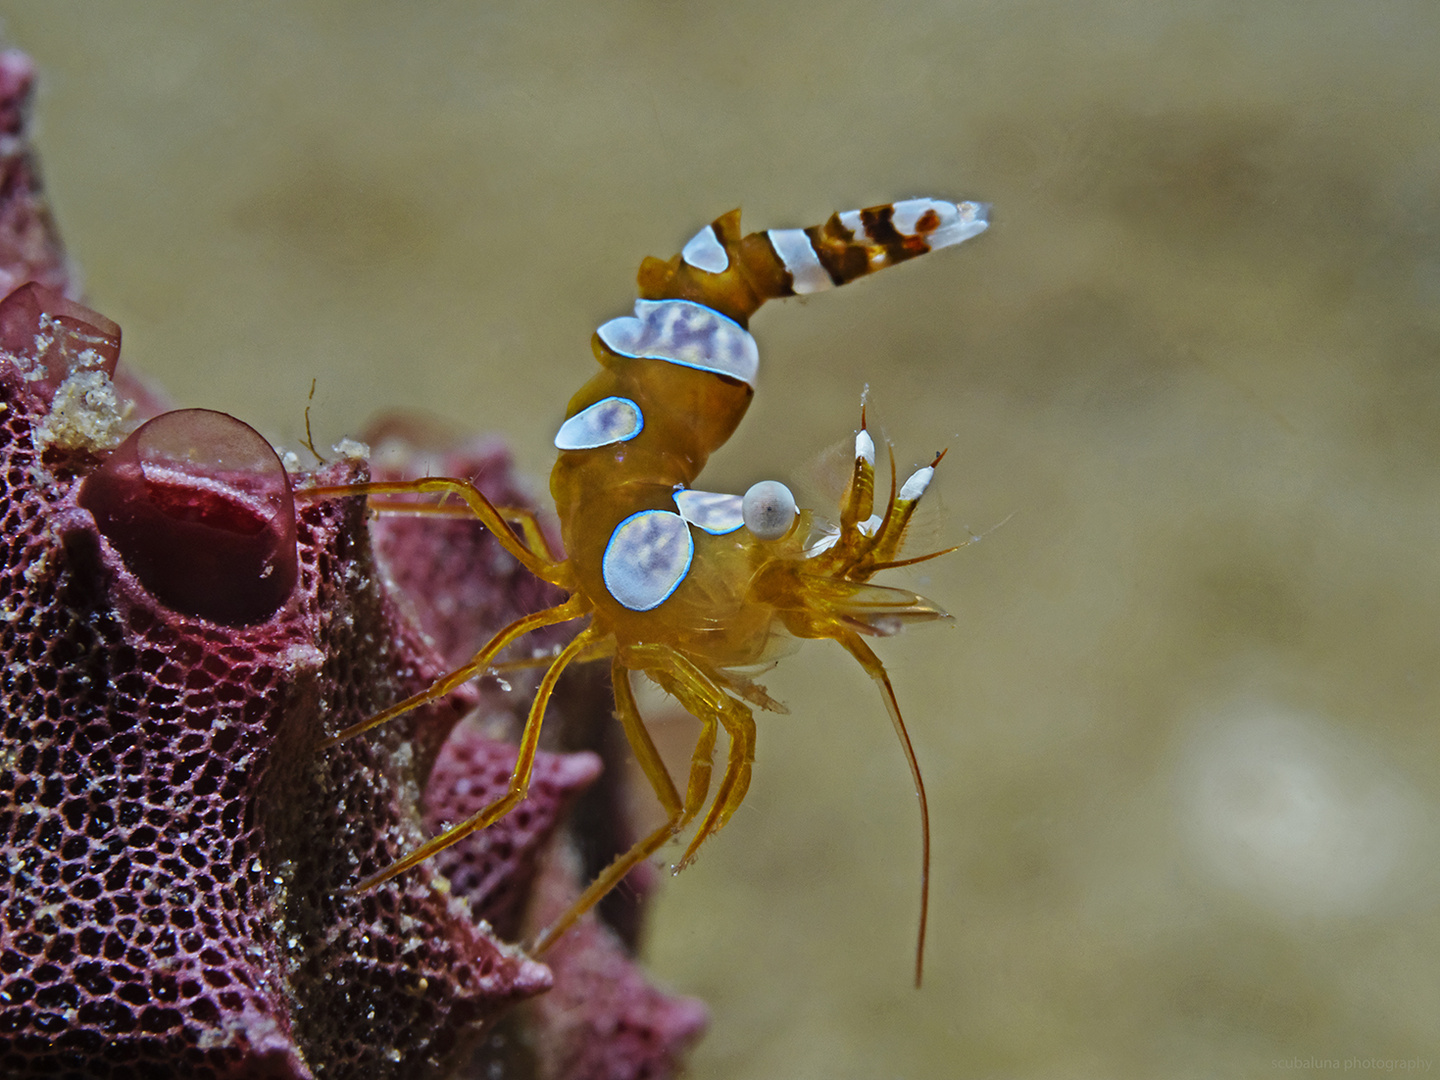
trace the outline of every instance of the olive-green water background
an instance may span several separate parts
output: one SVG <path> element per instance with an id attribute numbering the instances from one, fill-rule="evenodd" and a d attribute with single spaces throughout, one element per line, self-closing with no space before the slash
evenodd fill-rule
<path id="1" fill-rule="evenodd" d="M 742 204 L 750 228 L 812 224 L 837 210 L 923 193 L 993 201 L 995 225 L 980 239 L 833 294 L 771 306 L 754 321 L 764 360 L 755 406 L 703 480 L 721 490 L 804 475 L 819 451 L 854 432 L 863 389 L 904 470 L 948 446 L 929 527 L 934 544 L 980 541 L 901 580 L 947 606 L 955 620 L 881 643 L 929 783 L 935 842 L 926 987 L 910 987 L 919 851 L 915 798 L 885 713 L 866 676 L 835 646 L 809 645 L 768 678 L 789 716 L 761 715 L 755 781 L 744 807 L 691 871 L 665 884 L 646 949 L 660 979 L 711 1003 L 714 1025 L 692 1061 L 695 1078 L 1110 1078 L 1356 1075 L 1440 1059 L 1440 63 L 1440 10 L 1434 3 L 769 3 L 47 3 L 0 2 L 8 39 L 39 61 L 38 138 L 54 208 L 94 305 L 124 326 L 124 363 L 155 377 L 182 405 L 223 409 L 295 448 L 312 379 L 316 444 L 330 445 L 387 407 L 426 409 L 472 430 L 503 433 L 541 492 L 565 400 L 592 372 L 591 329 L 630 308 L 639 259 L 670 254 L 711 217 Z M 659 703 L 661 737 L 678 745 L 685 730 Z"/>

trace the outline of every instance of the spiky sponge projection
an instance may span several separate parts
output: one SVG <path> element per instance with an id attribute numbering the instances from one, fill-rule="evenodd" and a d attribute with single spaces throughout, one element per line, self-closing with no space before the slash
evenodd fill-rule
<path id="1" fill-rule="evenodd" d="M 464 589 L 464 610 L 411 617 L 426 602 L 398 599 L 396 578 L 432 579 L 433 540 L 390 543 L 384 573 L 376 568 L 361 502 L 296 503 L 289 476 L 255 433 L 235 419 L 200 409 L 162 415 L 133 432 L 114 380 L 120 329 L 66 297 L 65 261 L 36 184 L 22 123 L 32 75 L 28 59 L 11 52 L 0 60 L 0 283 L 20 286 L 0 301 L 0 974 L 0 1076 L 173 1077 L 669 1076 L 704 1022 L 700 1006 L 662 996 L 641 982 L 612 934 L 591 925 L 592 952 L 634 983 L 620 1000 L 581 1001 L 562 1030 L 542 1012 L 497 1028 L 509 1006 L 567 980 L 500 939 L 486 919 L 514 933 L 530 906 L 548 907 L 574 882 L 534 885 L 547 839 L 600 764 L 591 753 L 543 754 L 525 808 L 456 850 L 444 869 L 428 865 L 368 894 L 347 889 L 421 841 L 422 816 L 454 814 L 492 782 L 509 749 L 484 733 L 504 728 L 516 702 L 469 688 L 359 739 L 320 752 L 323 737 L 418 689 L 449 666 L 432 642 L 458 647 L 477 611 L 504 622 L 532 603 L 534 586 L 505 565 L 486 537 L 472 536 L 473 560 L 445 572 Z M 587 731 L 609 710 L 607 696 L 580 691 L 557 702 L 559 727 Z M 614 1031 L 617 1009 L 628 1017 L 625 1039 L 595 1042 L 583 1062 L 574 1055 L 575 1034 Z M 350 458 L 321 468 L 314 481 L 341 484 L 364 474 L 365 462 Z M 485 464 L 502 487 L 511 484 L 503 454 L 491 450 Z M 484 723 L 454 724 L 483 701 Z"/>

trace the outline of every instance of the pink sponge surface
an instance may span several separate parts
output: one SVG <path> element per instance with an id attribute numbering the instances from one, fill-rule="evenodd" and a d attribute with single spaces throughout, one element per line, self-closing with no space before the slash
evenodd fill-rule
<path id="1" fill-rule="evenodd" d="M 578 885 L 546 852 L 574 801 L 601 771 L 601 759 L 580 748 L 610 712 L 605 681 L 585 676 L 556 698 L 551 722 L 568 752 L 542 752 L 522 808 L 439 858 L 368 893 L 350 888 L 503 790 L 515 752 L 502 738 L 526 707 L 525 683 L 471 685 L 366 735 L 323 749 L 324 738 L 423 688 L 502 624 L 549 601 L 544 591 L 469 523 L 384 524 L 376 559 L 362 500 L 291 500 L 291 486 L 346 483 L 366 475 L 363 459 L 335 461 L 305 479 L 264 473 L 284 514 L 250 561 L 208 560 L 200 589 L 163 589 L 207 543 L 203 528 L 245 530 L 255 476 L 226 464 L 244 424 L 177 415 L 186 442 L 155 471 L 102 481 L 137 443 L 110 378 L 119 329 L 61 296 L 71 280 L 35 178 L 22 123 L 33 72 L 23 55 L 0 55 L 0 287 L 37 281 L 50 290 L 23 294 L 37 333 L 10 338 L 0 354 L 0 1076 L 86 1077 L 670 1077 L 704 1024 L 703 1008 L 649 987 L 618 938 L 590 919 L 567 942 L 554 971 L 511 944 L 530 918 L 547 918 Z M 491 489 L 520 497 L 502 449 L 457 451 Z M 577 837 L 623 844 L 627 826 L 608 811 L 569 827 Z M 511 1006 L 570 979 L 563 1007 L 500 1020 Z M 85 351 L 115 330 L 105 364 Z M 270 590 L 258 605 L 232 603 L 252 589 Z"/>

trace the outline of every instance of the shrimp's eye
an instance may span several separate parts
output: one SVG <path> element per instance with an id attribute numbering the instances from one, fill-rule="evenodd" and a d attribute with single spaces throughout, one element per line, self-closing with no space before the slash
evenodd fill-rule
<path id="1" fill-rule="evenodd" d="M 754 536 L 762 540 L 774 540 L 783 537 L 791 528 L 796 518 L 798 511 L 794 497 L 788 487 L 777 481 L 767 480 L 758 482 L 748 489 L 742 500 L 742 513 L 744 524 Z"/>

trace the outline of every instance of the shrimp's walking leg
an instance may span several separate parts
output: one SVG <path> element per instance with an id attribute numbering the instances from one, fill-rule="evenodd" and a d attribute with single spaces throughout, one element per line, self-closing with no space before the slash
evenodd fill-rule
<path id="1" fill-rule="evenodd" d="M 523 507 L 498 507 L 497 511 L 505 521 L 518 527 L 527 544 L 536 555 L 553 564 L 562 560 L 553 551 L 534 511 Z"/>
<path id="2" fill-rule="evenodd" d="M 423 516 L 446 517 L 475 520 L 476 516 L 471 506 L 446 502 L 426 503 L 370 498 L 369 508 L 378 513 L 394 516 Z M 505 522 L 518 527 L 526 544 L 535 555 L 550 562 L 560 561 L 550 546 L 535 512 L 525 507 L 498 506 L 494 509 Z"/>
<path id="3" fill-rule="evenodd" d="M 645 658 L 648 662 L 644 670 L 702 722 L 702 731 L 693 752 L 684 804 L 642 721 L 630 686 L 628 672 L 618 655 L 612 664 L 612 678 L 618 715 L 632 749 L 667 814 L 667 821 L 618 857 L 597 877 L 568 910 L 537 937 L 530 951 L 537 956 L 546 952 L 573 923 L 612 890 L 636 866 L 685 829 L 703 807 L 709 792 L 713 754 L 718 725 L 724 724 L 731 739 L 730 761 L 703 829 L 706 835 L 718 831 L 739 803 L 749 783 L 749 764 L 753 759 L 753 726 L 747 709 L 732 700 L 686 658 L 662 646 L 633 646 L 630 659 Z M 742 723 L 728 713 L 738 713 L 749 726 L 748 740 Z M 692 858 L 698 841 L 692 844 L 685 860 Z"/>
<path id="4" fill-rule="evenodd" d="M 617 715 L 632 749 L 667 816 L 667 821 L 616 858 L 557 920 L 543 930 L 529 949 L 532 955 L 541 956 L 583 915 L 619 884 L 634 867 L 649 857 L 684 828 L 703 805 L 708 791 L 716 724 L 713 718 L 708 722 L 693 756 L 686 798 L 683 803 L 666 766 L 655 747 L 639 713 L 629 681 L 629 673 L 618 656 L 612 663 L 612 678 Z"/>
<path id="5" fill-rule="evenodd" d="M 363 881 L 356 887 L 357 891 L 368 890 L 430 858 L 477 830 L 485 828 L 507 815 L 526 796 L 538 746 L 544 713 L 549 699 L 561 674 L 571 661 L 595 644 L 600 637 L 592 627 L 588 627 L 569 643 L 556 658 L 539 685 L 520 739 L 517 760 L 513 768 L 507 792 L 470 818 L 433 838 L 383 871 Z"/>
<path id="6" fill-rule="evenodd" d="M 697 829 L 685 853 L 676 867 L 677 871 L 686 868 L 693 860 L 701 844 L 725 825 L 743 800 L 749 786 L 754 758 L 755 728 L 752 714 L 746 706 L 731 701 L 718 717 L 726 729 L 730 744 L 727 764 L 709 811 Z"/>
<path id="7" fill-rule="evenodd" d="M 296 494 L 308 498 L 331 498 L 364 495 L 437 494 L 458 496 L 495 537 L 497 541 L 531 573 L 545 581 L 564 586 L 568 584 L 561 564 L 535 553 L 508 524 L 504 516 L 472 482 L 462 479 L 433 477 L 408 481 L 372 482 L 349 485 L 304 489 Z"/>
<path id="8" fill-rule="evenodd" d="M 750 782 L 755 742 L 755 727 L 750 709 L 722 690 L 721 683 L 684 655 L 667 648 L 641 646 L 634 651 L 651 653 L 656 659 L 644 669 L 668 692 L 705 725 L 692 762 L 691 787 L 686 803 L 703 802 L 704 790 L 697 791 L 697 780 L 707 788 L 717 720 L 725 729 L 729 740 L 728 759 L 712 803 L 676 868 L 683 869 L 690 864 L 701 844 L 725 825 L 743 799 Z"/>
<path id="9" fill-rule="evenodd" d="M 443 697 L 473 678 L 483 674 L 490 666 L 492 661 L 505 647 L 526 634 L 543 627 L 568 621 L 585 614 L 588 608 L 579 598 L 573 597 L 563 604 L 521 617 L 501 630 L 464 665 L 440 678 L 428 688 L 340 732 L 320 746 L 325 749 L 387 722 L 413 709 Z"/>
<path id="10" fill-rule="evenodd" d="M 617 656 L 612 662 L 612 684 L 617 716 L 628 741 L 657 798 L 671 822 L 680 820 L 684 806 L 667 768 L 653 742 L 640 714 L 629 679 L 629 673 Z"/>
<path id="11" fill-rule="evenodd" d="M 927 926 L 930 859 L 930 829 L 927 798 L 917 758 L 903 720 L 893 688 L 883 664 L 870 647 L 855 632 L 845 632 L 835 638 L 861 665 L 878 686 L 907 760 L 918 800 L 922 830 L 922 854 L 921 899 L 915 963 L 915 986 L 920 988 L 923 972 L 923 960 Z"/>

